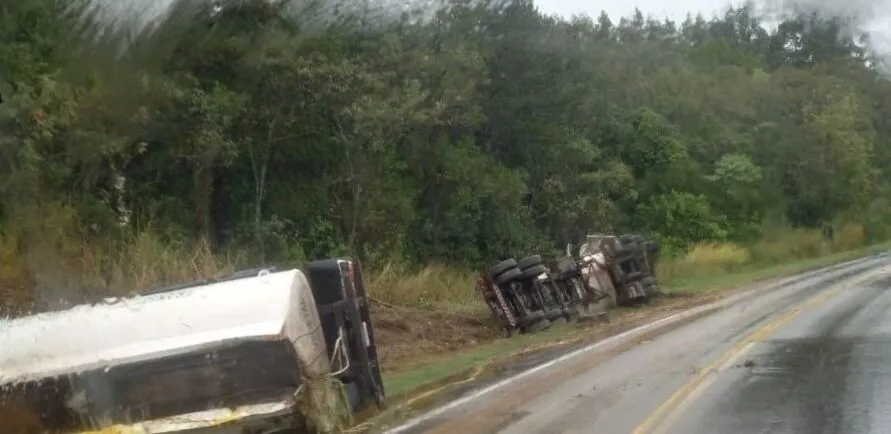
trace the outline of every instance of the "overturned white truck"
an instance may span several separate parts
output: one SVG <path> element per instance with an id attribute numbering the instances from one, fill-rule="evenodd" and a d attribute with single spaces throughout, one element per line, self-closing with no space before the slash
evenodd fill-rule
<path id="1" fill-rule="evenodd" d="M 112 300 L 0 322 L 0 433 L 187 433 L 290 434 L 336 430 L 329 415 L 308 414 L 302 403 L 312 400 L 310 407 L 324 411 L 358 412 L 372 404 L 383 404 L 384 392 L 360 263 L 350 259 L 312 262 L 305 273 L 298 269 L 261 269 L 241 271 L 227 278 L 165 288 L 131 298 Z M 319 385 L 334 385 L 335 393 L 319 393 Z"/>
<path id="2" fill-rule="evenodd" d="M 518 331 L 522 333 L 533 332 L 549 327 L 553 323 L 571 322 L 580 318 L 600 315 L 619 304 L 628 305 L 647 300 L 661 292 L 656 280 L 653 266 L 658 254 L 658 245 L 637 235 L 610 236 L 602 235 L 589 235 L 575 257 L 568 246 L 566 256 L 558 258 L 546 265 L 540 255 L 533 255 L 520 260 L 508 259 L 500 262 L 483 274 L 478 281 L 478 288 L 493 314 L 504 329 L 511 333 Z"/>

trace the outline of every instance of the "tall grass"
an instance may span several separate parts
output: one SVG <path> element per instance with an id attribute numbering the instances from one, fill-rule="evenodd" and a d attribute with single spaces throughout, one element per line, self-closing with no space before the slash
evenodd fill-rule
<path id="1" fill-rule="evenodd" d="M 154 287 L 227 274 L 245 265 L 244 257 L 213 252 L 206 245 L 170 243 L 147 231 L 123 241 L 105 243 L 74 240 L 35 247 L 21 242 L 15 236 L 0 234 L 0 314 L 65 306 L 85 298 L 110 295 L 117 296 L 133 294 Z M 749 271 L 824 256 L 829 253 L 855 250 L 866 245 L 863 226 L 850 224 L 839 229 L 832 243 L 825 241 L 822 232 L 814 230 L 789 230 L 781 232 L 748 246 L 725 243 L 707 243 L 698 245 L 683 256 L 663 259 L 657 264 L 657 276 L 665 286 L 671 287 L 699 276 L 712 276 Z M 386 304 L 424 308 L 477 309 L 483 305 L 475 286 L 478 273 L 435 263 L 417 270 L 393 264 L 367 270 L 366 277 L 370 295 L 376 300 Z"/>
<path id="2" fill-rule="evenodd" d="M 166 243 L 147 231 L 122 243 L 110 247 L 92 246 L 85 248 L 81 268 L 87 281 L 94 282 L 102 293 L 113 295 L 124 295 L 136 293 L 159 286 L 185 282 L 202 278 L 217 277 L 234 272 L 244 262 L 240 256 L 226 253 L 214 253 L 207 244 L 200 243 L 181 245 Z"/>
<path id="3" fill-rule="evenodd" d="M 378 270 L 372 270 L 368 279 L 369 291 L 372 297 L 390 304 L 421 307 L 444 306 L 455 308 L 470 308 L 481 305 L 482 301 L 476 289 L 476 280 L 479 275 L 468 270 L 459 269 L 439 264 L 432 264 L 415 271 L 393 264 L 389 264 Z"/>
<path id="4" fill-rule="evenodd" d="M 867 243 L 863 226 L 856 224 L 847 224 L 837 231 L 831 242 L 826 240 L 821 230 L 791 229 L 775 232 L 752 245 L 746 246 L 729 243 L 707 243 L 698 245 L 682 256 L 673 258 L 664 258 L 657 266 L 657 274 L 660 280 L 669 285 L 697 277 L 756 270 L 804 260 L 819 258 L 830 254 L 856 250 L 865 247 Z"/>
<path id="5" fill-rule="evenodd" d="M 179 244 L 164 240 L 149 230 L 121 241 L 107 242 L 89 242 L 67 235 L 62 246 L 57 242 L 39 246 L 21 242 L 16 236 L 0 234 L 0 315 L 28 313 L 37 310 L 55 309 L 104 296 L 129 296 L 156 287 L 225 275 L 245 266 L 247 258 L 239 255 L 214 252 L 205 244 Z M 365 272 L 370 296 L 385 304 L 421 307 L 447 307 L 451 309 L 475 308 L 481 305 L 475 286 L 476 274 L 440 264 L 432 264 L 415 271 L 394 263 Z"/>
<path id="6" fill-rule="evenodd" d="M 14 235 L 0 234 L 0 314 L 16 315 L 38 311 L 61 308 L 107 296 L 122 296 L 133 295 L 155 287 L 223 275 L 234 271 L 240 262 L 236 256 L 214 253 L 205 244 L 179 245 L 164 242 L 149 231 L 125 240 L 107 243 L 68 239 L 63 250 L 50 245 L 30 245 L 20 242 Z"/>

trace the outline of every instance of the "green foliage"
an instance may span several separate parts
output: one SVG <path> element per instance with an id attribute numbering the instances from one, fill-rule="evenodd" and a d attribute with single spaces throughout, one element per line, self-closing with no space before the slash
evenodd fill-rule
<path id="1" fill-rule="evenodd" d="M 870 57 L 841 30 L 837 20 L 792 15 L 773 32 L 764 30 L 750 8 L 735 8 L 711 21 L 698 17 L 679 23 L 647 19 L 639 12 L 627 19 L 560 19 L 541 15 L 530 1 L 512 1 L 499 6 L 453 1 L 436 13 L 371 20 L 335 17 L 327 28 L 311 24 L 317 17 L 281 2 L 243 1 L 211 15 L 180 4 L 167 21 L 140 32 L 102 32 L 101 21 L 77 3 L 54 0 L 24 0 L 0 7 L 0 84 L 5 102 L 0 107 L 0 230 L 27 248 L 51 223 L 41 211 L 58 205 L 72 214 L 65 233 L 122 240 L 150 226 L 168 238 L 245 251 L 256 264 L 357 253 L 373 263 L 442 263 L 477 267 L 499 258 L 557 249 L 591 231 L 645 231 L 666 241 L 668 250 L 682 252 L 699 242 L 753 242 L 763 237 L 764 221 L 774 219 L 798 227 L 816 227 L 832 222 L 857 222 L 871 241 L 891 236 L 891 207 L 886 199 L 891 181 L 891 85 L 862 60 Z"/>

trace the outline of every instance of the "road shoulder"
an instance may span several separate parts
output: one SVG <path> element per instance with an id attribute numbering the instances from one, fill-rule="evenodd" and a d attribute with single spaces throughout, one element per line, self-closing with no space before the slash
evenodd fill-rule
<path id="1" fill-rule="evenodd" d="M 743 298 L 756 296 L 762 292 L 806 278 L 813 272 L 804 272 L 791 276 L 774 278 L 749 285 L 741 285 L 730 290 L 701 292 L 660 299 L 648 308 L 634 309 L 621 309 L 614 312 L 610 321 L 604 324 L 588 324 L 564 327 L 533 336 L 504 339 L 491 347 L 460 354 L 450 361 L 443 361 L 439 363 L 454 367 L 464 363 L 469 365 L 409 393 L 394 396 L 389 409 L 364 426 L 391 425 L 423 410 L 439 406 L 490 387 L 498 382 L 555 360 L 592 345 L 604 345 L 629 341 L 640 342 L 659 334 L 735 303 Z M 426 373 L 435 374 L 438 366 L 443 366 L 434 361 L 430 361 Z M 868 259 L 864 258 L 834 265 L 828 268 L 833 269 Z"/>

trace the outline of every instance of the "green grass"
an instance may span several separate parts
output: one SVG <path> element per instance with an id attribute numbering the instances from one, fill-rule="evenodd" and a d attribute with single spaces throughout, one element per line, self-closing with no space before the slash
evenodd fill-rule
<path id="1" fill-rule="evenodd" d="M 387 394 L 391 396 L 402 395 L 420 387 L 458 375 L 470 368 L 517 353 L 527 347 L 540 343 L 566 337 L 573 331 L 580 330 L 577 326 L 565 326 L 552 328 L 537 334 L 521 335 L 510 338 L 502 338 L 456 354 L 452 354 L 446 357 L 439 357 L 424 361 L 420 361 L 414 365 L 395 372 L 385 373 L 384 378 Z"/>
<path id="2" fill-rule="evenodd" d="M 848 251 L 835 253 L 820 257 L 796 260 L 782 264 L 767 266 L 760 266 L 752 265 L 731 273 L 708 273 L 696 275 L 676 276 L 661 282 L 668 292 L 684 292 L 697 293 L 728 289 L 756 282 L 760 280 L 796 274 L 859 258 L 885 250 L 891 249 L 891 242 L 876 245 Z"/>
<path id="3" fill-rule="evenodd" d="M 420 361 L 417 365 L 385 374 L 384 380 L 388 395 L 395 397 L 410 394 L 414 391 L 450 380 L 478 366 L 505 358 L 531 345 L 570 338 L 571 333 L 580 331 L 580 327 L 558 327 L 538 334 L 499 339 L 456 354 L 432 358 L 428 360 Z M 718 273 L 689 276 L 676 276 L 662 284 L 668 292 L 679 292 L 703 294 L 716 291 L 732 289 L 766 279 L 787 276 L 855 259 L 891 248 L 891 242 L 882 244 L 828 255 L 822 257 L 798 260 L 778 265 L 757 267 L 752 266 L 730 273 Z"/>

